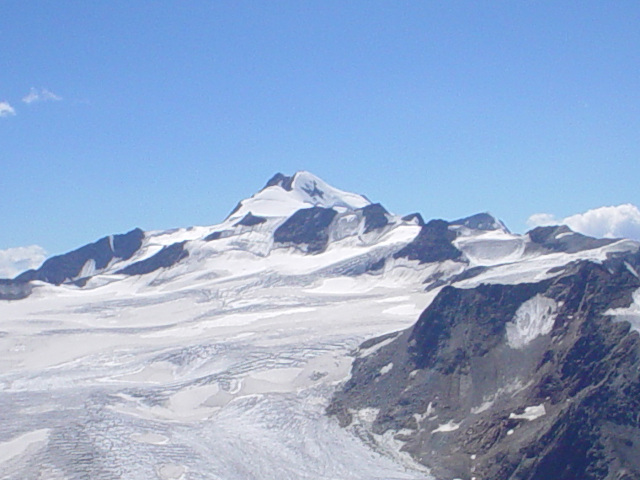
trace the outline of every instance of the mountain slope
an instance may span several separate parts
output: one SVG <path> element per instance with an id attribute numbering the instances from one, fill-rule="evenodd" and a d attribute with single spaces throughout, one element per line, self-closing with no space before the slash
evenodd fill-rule
<path id="1" fill-rule="evenodd" d="M 479 285 L 468 289 L 449 287 L 442 290 L 413 326 L 368 356 L 369 343 L 354 363 L 352 376 L 341 391 L 336 394 L 329 411 L 339 416 L 343 424 L 361 421 L 363 411 L 370 419 L 370 430 L 376 434 L 391 432 L 415 458 L 430 466 L 434 474 L 440 479 L 475 478 L 544 480 L 640 478 L 640 339 L 628 322 L 617 321 L 614 313 L 634 304 L 634 294 L 640 287 L 640 281 L 634 272 L 640 265 L 638 254 L 628 254 L 600 264 L 582 261 L 561 270 L 558 276 L 536 283 Z"/>

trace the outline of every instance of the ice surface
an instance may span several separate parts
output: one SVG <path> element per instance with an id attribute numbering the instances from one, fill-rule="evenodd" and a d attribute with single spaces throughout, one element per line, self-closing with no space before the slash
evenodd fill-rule
<path id="1" fill-rule="evenodd" d="M 471 278 L 455 283 L 458 288 L 474 288 L 483 283 L 498 284 L 516 284 L 526 282 L 535 283 L 556 276 L 559 268 L 572 262 L 583 260 L 599 263 L 605 262 L 609 255 L 621 252 L 632 252 L 638 250 L 638 243 L 630 240 L 625 239 L 602 247 L 570 254 L 566 253 L 535 254 L 529 256 L 507 255 L 502 261 L 499 255 L 489 261 L 487 253 L 468 255 L 473 260 L 471 265 L 490 266 L 485 272 Z M 459 246 L 465 253 L 474 251 L 474 242 L 483 242 L 490 236 L 506 239 L 509 235 L 500 232 L 471 237 L 460 241 Z"/>
<path id="2" fill-rule="evenodd" d="M 0 442 L 0 472 L 2 468 L 2 464 L 14 458 L 23 454 L 30 448 L 46 442 L 49 433 L 49 429 L 42 429 L 22 434 L 5 442 Z"/>
<path id="3" fill-rule="evenodd" d="M 454 241 L 454 245 L 465 254 L 473 266 L 490 266 L 508 263 L 512 263 L 521 259 L 524 253 L 526 245 L 526 238 L 522 236 L 513 235 L 500 230 L 495 230 L 460 237 Z"/>
<path id="4" fill-rule="evenodd" d="M 460 425 L 453 422 L 454 421 L 449 421 L 448 423 L 439 425 L 436 429 L 432 430 L 432 432 L 430 433 L 445 432 L 443 433 L 454 431 L 458 429 Z"/>
<path id="5" fill-rule="evenodd" d="M 293 179 L 291 192 L 279 186 L 273 186 L 265 188 L 250 198 L 242 201 L 241 206 L 230 218 L 235 220 L 243 217 L 250 212 L 254 215 L 265 217 L 288 217 L 300 209 L 315 206 L 330 208 L 336 207 L 351 210 L 362 208 L 370 203 L 365 197 L 353 193 L 342 191 L 331 186 L 309 172 L 302 171 L 295 174 Z"/>
<path id="6" fill-rule="evenodd" d="M 515 349 L 519 349 L 523 348 L 536 338 L 542 335 L 550 333 L 555 321 L 557 308 L 557 304 L 554 300 L 538 294 L 525 302 L 519 307 L 512 322 L 506 324 L 506 330 L 507 340 L 510 347 Z"/>
<path id="7" fill-rule="evenodd" d="M 422 284 L 400 279 L 390 270 L 375 277 L 365 274 L 354 277 L 335 276 L 330 266 L 356 258 L 369 248 L 345 245 L 312 257 L 277 251 L 264 258 L 242 249 L 229 250 L 223 245 L 215 248 L 203 243 L 182 265 L 153 274 L 114 279 L 104 274 L 87 288 L 41 285 L 28 300 L 0 303 L 0 477 L 7 480 L 92 478 L 96 480 L 201 479 L 423 479 L 429 477 L 405 455 L 393 450 L 400 445 L 365 440 L 324 413 L 335 386 L 348 377 L 353 353 L 364 339 L 409 327 L 435 294 L 422 292 Z"/>
<path id="8" fill-rule="evenodd" d="M 509 418 L 511 419 L 521 419 L 525 420 L 532 421 L 545 415 L 546 411 L 543 403 L 535 406 L 526 407 L 523 414 L 510 413 Z"/>
<path id="9" fill-rule="evenodd" d="M 391 371 L 393 367 L 393 363 L 391 362 L 389 363 L 380 369 L 380 374 L 383 375 L 390 372 Z"/>
<path id="10" fill-rule="evenodd" d="M 633 293 L 633 301 L 628 307 L 608 310 L 605 314 L 613 316 L 618 321 L 624 321 L 628 322 L 633 330 L 640 332 L 640 288 Z"/>

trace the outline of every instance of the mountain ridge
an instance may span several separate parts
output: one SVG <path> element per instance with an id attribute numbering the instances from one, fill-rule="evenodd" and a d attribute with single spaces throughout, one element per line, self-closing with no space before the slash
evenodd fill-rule
<path id="1" fill-rule="evenodd" d="M 394 258 L 403 257 L 425 263 L 459 258 L 465 256 L 454 244 L 456 239 L 493 231 L 511 235 L 506 226 L 492 215 L 485 212 L 451 221 L 435 220 L 425 223 L 419 213 L 400 217 L 392 215 L 379 203 L 372 204 L 366 197 L 336 189 L 309 172 L 299 171 L 290 177 L 278 172 L 254 195 L 239 202 L 238 207 L 220 224 L 209 227 L 195 227 L 173 230 L 178 232 L 173 243 L 163 242 L 150 254 L 136 260 L 141 262 L 158 253 L 160 249 L 179 244 L 183 245 L 184 255 L 176 255 L 173 262 L 160 261 L 155 269 L 144 268 L 139 271 L 149 273 L 161 268 L 168 268 L 190 255 L 184 243 L 198 240 L 198 235 L 186 235 L 184 240 L 180 234 L 190 231 L 207 231 L 201 238 L 210 241 L 237 235 L 238 229 L 271 223 L 276 244 L 310 245 L 308 252 L 321 252 L 329 242 L 328 233 L 313 231 L 322 228 L 328 228 L 333 218 L 344 219 L 344 213 L 359 212 L 364 220 L 362 234 L 368 234 L 399 222 L 414 223 L 422 228 L 411 242 L 394 254 Z M 48 258 L 40 268 L 24 272 L 11 279 L 5 279 L 5 285 L 15 285 L 36 280 L 57 285 L 76 282 L 86 283 L 90 277 L 107 272 L 112 263 L 121 263 L 138 254 L 144 240 L 152 236 L 171 236 L 171 230 L 144 232 L 138 227 L 125 234 L 111 235 L 64 254 Z M 566 226 L 538 227 L 519 237 L 531 239 L 530 251 L 546 252 L 553 251 L 575 253 L 615 243 L 610 239 L 594 239 L 573 232 Z M 307 236 L 318 235 L 322 240 L 308 242 L 300 236 L 292 236 L 296 240 L 290 243 L 284 233 L 286 220 L 298 214 L 298 224 L 303 225 L 315 217 L 310 214 L 312 208 L 324 208 L 331 218 L 315 226 L 307 224 Z M 137 271 L 123 263 L 112 273 Z M 114 243 L 128 242 L 124 252 L 115 252 Z M 289 221 L 288 228 L 292 228 L 295 218 Z M 174 251 L 181 248 L 173 246 Z M 330 210 L 337 213 L 330 215 Z"/>

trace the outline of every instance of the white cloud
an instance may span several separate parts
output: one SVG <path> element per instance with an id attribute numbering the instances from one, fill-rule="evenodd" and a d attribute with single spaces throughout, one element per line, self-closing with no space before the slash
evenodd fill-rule
<path id="1" fill-rule="evenodd" d="M 0 278 L 12 278 L 25 271 L 34 268 L 38 268 L 47 257 L 46 251 L 41 247 L 37 245 L 30 246 L 11 248 L 4 250 L 0 250 Z"/>
<path id="2" fill-rule="evenodd" d="M 590 210 L 561 219 L 555 218 L 552 214 L 540 213 L 530 216 L 526 223 L 531 227 L 564 224 L 570 227 L 574 231 L 595 237 L 614 238 L 631 238 L 640 241 L 640 209 L 636 206 L 629 203 L 616 206 L 606 206 Z"/>
<path id="3" fill-rule="evenodd" d="M 562 221 L 557 219 L 554 215 L 546 213 L 539 213 L 531 215 L 528 219 L 526 223 L 530 228 L 534 228 L 540 226 L 558 225 L 562 223 Z"/>
<path id="4" fill-rule="evenodd" d="M 22 98 L 22 102 L 29 104 L 36 102 L 51 101 L 58 101 L 62 100 L 62 97 L 45 88 L 41 88 L 39 89 L 32 87 L 29 93 Z"/>
<path id="5" fill-rule="evenodd" d="M 7 102 L 0 102 L 0 117 L 5 117 L 12 116 L 16 114 L 14 108 Z"/>

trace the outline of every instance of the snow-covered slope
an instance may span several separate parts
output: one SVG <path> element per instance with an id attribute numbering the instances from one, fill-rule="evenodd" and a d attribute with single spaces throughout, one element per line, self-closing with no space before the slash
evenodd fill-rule
<path id="1" fill-rule="evenodd" d="M 269 180 L 263 189 L 248 199 L 241 201 L 234 212 L 228 218 L 232 220 L 240 219 L 250 212 L 255 215 L 269 217 L 288 217 L 300 209 L 315 206 L 327 208 L 335 207 L 341 209 L 354 210 L 365 207 L 371 203 L 363 196 L 337 189 L 329 185 L 319 178 L 308 172 L 300 171 L 289 177 L 282 174 L 277 174 Z"/>
<path id="2" fill-rule="evenodd" d="M 511 284 L 556 278 L 578 260 L 601 264 L 621 253 L 638 251 L 637 243 L 626 241 L 597 241 L 559 229 L 535 230 L 526 235 L 515 235 L 488 213 L 449 222 L 437 219 L 424 223 L 419 215 L 397 216 L 360 195 L 337 190 L 306 171 L 291 176 L 276 175 L 256 194 L 240 203 L 231 215 L 216 225 L 147 232 L 137 229 L 122 235 L 113 235 L 46 262 L 41 268 L 0 283 L 0 461 L 0 478 L 13 479 L 262 479 L 363 479 L 428 478 L 425 467 L 403 452 L 392 435 L 371 436 L 365 419 L 345 430 L 324 413 L 336 388 L 349 377 L 353 354 L 364 340 L 408 328 L 446 285 L 472 290 L 482 283 Z M 385 365 L 381 375 L 392 375 L 393 365 Z"/>

